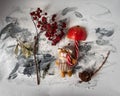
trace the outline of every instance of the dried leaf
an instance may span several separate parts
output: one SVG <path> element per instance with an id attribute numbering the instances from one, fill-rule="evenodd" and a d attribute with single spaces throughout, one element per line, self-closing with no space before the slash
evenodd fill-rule
<path id="1" fill-rule="evenodd" d="M 63 10 L 61 13 L 63 16 L 67 14 L 69 12 L 74 11 L 78 8 L 74 7 L 67 7 L 64 9 Z"/>
<path id="2" fill-rule="evenodd" d="M 27 58 L 29 57 L 28 54 L 28 53 L 25 47 L 22 47 L 21 50 L 22 50 L 22 54 Z"/>
<path id="3" fill-rule="evenodd" d="M 25 56 L 26 53 L 25 48 L 26 47 L 21 47 L 22 54 Z"/>
<path id="4" fill-rule="evenodd" d="M 79 12 L 75 11 L 74 13 L 76 17 L 81 18 L 84 16 Z"/>
<path id="5" fill-rule="evenodd" d="M 26 50 L 26 56 L 25 57 L 27 58 L 31 56 L 32 55 L 31 52 L 32 51 Z"/>
<path id="6" fill-rule="evenodd" d="M 17 56 L 18 54 L 18 43 L 15 48 L 14 54 L 15 53 Z"/>
<path id="7" fill-rule="evenodd" d="M 31 56 L 32 54 L 32 50 L 29 49 L 32 49 L 30 44 L 28 43 L 24 43 L 22 44 L 21 45 L 22 54 L 27 58 Z"/>

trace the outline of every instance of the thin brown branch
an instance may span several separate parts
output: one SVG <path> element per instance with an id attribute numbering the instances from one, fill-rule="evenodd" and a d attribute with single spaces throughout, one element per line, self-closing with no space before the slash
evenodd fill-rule
<path id="1" fill-rule="evenodd" d="M 39 38 L 38 40 L 40 33 L 40 31 L 38 34 L 38 30 L 34 21 L 32 17 L 31 15 L 31 17 L 32 21 L 35 27 L 37 35 L 34 37 L 35 42 L 33 52 L 35 65 L 36 70 L 37 82 L 38 86 L 40 83 L 40 76 L 39 78 L 40 74 L 40 70 L 38 68 L 38 62 L 36 56 L 36 54 L 38 50 L 38 46 Z"/>
<path id="2" fill-rule="evenodd" d="M 102 63 L 99 68 L 95 71 L 96 70 L 87 69 L 85 70 L 81 73 L 79 73 L 79 78 L 82 80 L 78 82 L 81 82 L 79 83 L 85 82 L 89 82 L 94 75 L 101 69 L 106 62 L 110 53 L 110 51 L 108 51 L 107 55 Z"/>
<path id="3" fill-rule="evenodd" d="M 31 18 L 36 30 L 37 35 L 38 34 L 38 30 L 34 21 L 31 15 Z"/>
<path id="4" fill-rule="evenodd" d="M 94 73 L 95 74 L 101 69 L 106 62 L 110 54 L 110 51 L 108 51 L 107 55 L 101 65 Z"/>
<path id="5" fill-rule="evenodd" d="M 39 72 L 38 67 L 38 63 L 36 58 L 36 54 L 34 54 L 34 58 L 36 71 L 37 81 L 38 86 L 40 83 Z"/>
<path id="6" fill-rule="evenodd" d="M 37 81 L 38 86 L 40 84 L 40 80 L 39 76 L 40 74 L 40 70 L 38 68 L 38 62 L 36 56 L 38 49 L 39 37 L 40 34 L 36 34 L 38 35 L 34 37 L 35 41 L 34 48 L 34 53 L 33 51 L 34 57 L 34 58 L 36 69 Z"/>

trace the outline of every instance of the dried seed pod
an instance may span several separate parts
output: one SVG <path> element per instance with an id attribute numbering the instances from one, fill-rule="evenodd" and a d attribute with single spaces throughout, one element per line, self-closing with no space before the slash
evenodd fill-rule
<path id="1" fill-rule="evenodd" d="M 92 77 L 94 74 L 93 70 L 88 70 L 90 69 L 86 70 L 81 73 L 79 73 L 79 77 L 82 81 L 86 82 L 90 81 Z"/>

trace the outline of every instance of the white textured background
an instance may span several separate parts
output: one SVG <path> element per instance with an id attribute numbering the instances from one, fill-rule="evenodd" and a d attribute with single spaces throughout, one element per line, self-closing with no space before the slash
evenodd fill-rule
<path id="1" fill-rule="evenodd" d="M 120 37 L 120 11 L 119 13 L 120 7 L 120 0 L 1 0 L 0 3 L 0 30 L 3 26 L 4 28 L 4 22 L 5 16 L 10 15 L 10 14 L 16 12 L 17 16 L 21 16 L 22 15 L 20 13 L 17 14 L 16 10 L 18 8 L 22 9 L 24 11 L 24 15 L 23 13 L 22 16 L 29 16 L 28 11 L 29 13 L 30 8 L 39 7 L 45 8 L 47 5 L 49 8 L 49 12 L 56 12 L 66 7 L 78 7 L 78 10 L 83 13 L 85 14 L 86 18 L 90 19 L 89 20 L 89 22 L 87 24 L 88 28 L 89 26 L 94 27 L 92 24 L 94 25 L 92 22 L 92 21 L 91 17 L 96 15 L 98 13 L 104 11 L 107 7 L 111 12 L 111 14 L 106 16 L 96 17 L 97 21 L 98 20 L 97 24 L 99 24 L 99 19 L 102 21 L 114 22 L 115 26 L 115 31 L 114 38 L 112 42 L 112 43 L 116 48 L 116 52 L 111 54 L 109 58 L 109 61 L 111 66 L 107 68 L 106 68 L 101 72 L 105 73 L 99 78 L 99 82 L 97 82 L 97 87 L 96 85 L 93 89 L 91 88 L 87 88 L 79 86 L 80 87 L 72 87 L 60 85 L 60 84 L 56 86 L 57 85 L 49 86 L 45 85 L 37 86 L 32 86 L 21 84 L 17 84 L 13 82 L 7 81 L 4 77 L 4 79 L 0 81 L 0 96 L 120 96 L 120 74 L 119 76 L 120 70 L 120 65 L 119 61 L 120 55 L 120 41 L 119 43 Z M 1 63 L 0 66 L 2 70 L 1 72 L 0 74 L 1 74 L 5 75 L 2 72 L 4 72 L 7 70 L 2 69 L 2 64 L 4 64 L 4 62 L 0 62 Z M 28 26 L 27 20 L 23 25 L 24 27 L 29 28 Z M 71 26 L 78 23 L 74 19 L 71 24 Z M 5 56 L 0 56 L 1 61 L 4 57 Z M 97 6 L 100 5 L 104 6 L 104 8 L 100 7 Z M 31 28 L 30 30 L 35 30 Z M 93 4 L 92 6 L 90 5 Z"/>

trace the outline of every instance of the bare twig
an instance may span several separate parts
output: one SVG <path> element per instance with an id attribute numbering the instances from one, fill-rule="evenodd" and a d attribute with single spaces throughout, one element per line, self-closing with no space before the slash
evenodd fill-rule
<path id="1" fill-rule="evenodd" d="M 109 56 L 110 52 L 109 50 L 107 54 L 107 55 L 101 65 L 94 73 L 95 74 L 101 69 L 107 60 Z"/>
<path id="2" fill-rule="evenodd" d="M 39 86 L 40 82 L 40 77 L 39 79 L 40 74 L 40 70 L 38 68 L 38 62 L 36 56 L 36 52 L 37 54 L 38 48 L 39 39 L 40 31 L 39 34 L 35 23 L 32 17 L 31 18 L 32 20 L 36 30 L 37 35 L 34 37 L 35 42 L 33 52 L 34 56 L 34 60 L 36 69 L 37 83 Z"/>
<path id="3" fill-rule="evenodd" d="M 38 45 L 39 41 L 38 43 L 39 39 L 39 34 L 36 34 L 38 35 L 34 37 L 35 41 L 33 55 L 34 53 L 34 58 L 36 69 L 37 81 L 38 86 L 40 84 L 40 80 L 39 76 L 40 74 L 40 70 L 38 68 L 38 62 L 36 56 L 38 49 Z"/>
<path id="4" fill-rule="evenodd" d="M 31 18 L 36 30 L 37 35 L 38 34 L 38 30 L 34 21 L 31 15 Z"/>
<path id="5" fill-rule="evenodd" d="M 89 82 L 94 75 L 101 69 L 107 60 L 110 53 L 110 51 L 108 51 L 107 55 L 102 63 L 99 68 L 95 70 L 89 69 L 84 70 L 83 72 L 79 73 L 79 76 L 82 81 L 79 81 L 80 83 L 85 82 Z"/>

